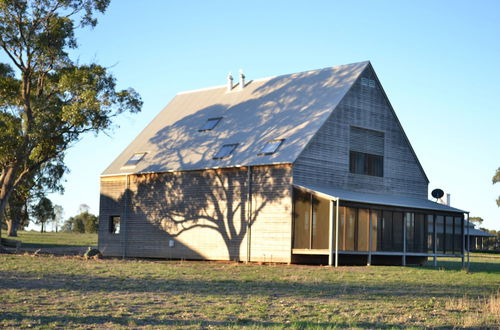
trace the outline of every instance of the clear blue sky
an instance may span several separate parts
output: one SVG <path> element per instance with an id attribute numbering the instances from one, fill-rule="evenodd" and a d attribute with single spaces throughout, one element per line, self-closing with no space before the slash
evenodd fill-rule
<path id="1" fill-rule="evenodd" d="M 492 185 L 492 177 L 500 162 L 500 1 L 212 1 L 156 1 L 114 0 L 96 28 L 78 33 L 80 48 L 74 53 L 81 63 L 93 61 L 112 68 L 120 87 L 132 86 L 140 93 L 144 101 L 143 113 L 123 116 L 109 135 L 86 136 L 67 153 L 67 163 L 72 172 L 66 176 L 65 196 L 51 195 L 52 201 L 64 207 L 66 217 L 76 214 L 80 203 L 90 204 L 91 212 L 98 213 L 99 193 L 99 175 L 161 109 L 180 91 L 224 84 L 228 71 L 235 73 L 242 67 L 248 79 L 284 74 L 366 60 L 371 61 L 410 140 L 430 180 L 429 190 L 438 187 L 451 194 L 452 206 L 471 211 L 471 215 L 485 218 L 484 227 L 500 230 L 500 210 L 494 201 L 500 194 L 500 184 Z"/>

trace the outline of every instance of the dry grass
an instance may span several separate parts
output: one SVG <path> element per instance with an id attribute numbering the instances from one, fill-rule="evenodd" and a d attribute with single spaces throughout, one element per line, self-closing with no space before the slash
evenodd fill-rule
<path id="1" fill-rule="evenodd" d="M 497 327 L 499 323 L 500 258 L 474 258 L 471 273 L 461 271 L 459 262 L 448 260 L 440 263 L 439 268 L 427 267 L 341 267 L 334 269 L 326 267 L 274 265 L 253 265 L 213 262 L 127 260 L 112 259 L 88 260 L 77 257 L 58 257 L 43 255 L 0 255 L 0 328 L 160 328 L 164 327 L 209 328 L 245 327 L 250 328 L 390 328 L 413 327 Z"/>
<path id="2" fill-rule="evenodd" d="M 462 313 L 462 317 L 460 325 L 464 327 L 489 327 L 493 325 L 500 327 L 500 292 L 497 292 L 486 297 L 475 297 L 465 296 L 458 298 L 447 298 L 445 305 L 445 309 L 450 312 L 458 312 Z"/>

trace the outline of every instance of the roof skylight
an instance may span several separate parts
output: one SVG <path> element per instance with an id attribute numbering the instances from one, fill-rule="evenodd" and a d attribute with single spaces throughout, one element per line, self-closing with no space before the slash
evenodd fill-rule
<path id="1" fill-rule="evenodd" d="M 147 154 L 144 152 L 140 153 L 137 153 L 133 154 L 131 158 L 122 166 L 124 167 L 133 167 L 137 165 L 144 157 Z"/>
<path id="2" fill-rule="evenodd" d="M 218 117 L 216 118 L 209 118 L 205 123 L 199 130 L 201 132 L 205 131 L 209 131 L 215 128 L 216 125 L 221 121 L 222 117 Z"/>
<path id="3" fill-rule="evenodd" d="M 229 157 L 231 155 L 238 145 L 239 144 L 226 144 L 221 147 L 221 148 L 215 155 L 213 158 L 214 159 L 221 159 Z"/>
<path id="4" fill-rule="evenodd" d="M 284 141 L 284 139 L 275 139 L 277 140 L 272 140 L 267 142 L 264 146 L 260 153 L 257 155 L 269 155 L 274 153 L 277 151 Z"/>

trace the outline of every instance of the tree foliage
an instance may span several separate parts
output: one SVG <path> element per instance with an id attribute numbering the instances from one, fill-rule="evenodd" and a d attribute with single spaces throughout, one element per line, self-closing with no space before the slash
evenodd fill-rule
<path id="1" fill-rule="evenodd" d="M 493 184 L 498 183 L 496 182 L 500 182 L 500 166 L 496 171 L 496 172 L 492 179 Z M 500 195 L 499 197 L 496 201 L 498 206 L 500 207 Z"/>
<path id="2" fill-rule="evenodd" d="M 470 216 L 469 221 L 479 225 L 481 225 L 484 220 L 480 217 L 471 217 Z"/>
<path id="3" fill-rule="evenodd" d="M 87 211 L 84 211 L 77 215 L 68 219 L 64 224 L 62 230 L 65 231 L 80 233 L 98 233 L 98 217 L 92 214 Z"/>
<path id="4" fill-rule="evenodd" d="M 41 197 L 38 202 L 32 209 L 31 213 L 35 220 L 35 223 L 41 225 L 41 232 L 45 232 L 45 224 L 51 221 L 55 218 L 55 214 L 53 205 L 50 199 L 45 197 Z"/>
<path id="5" fill-rule="evenodd" d="M 0 63 L 0 142 L 0 215 L 0 223 L 9 199 L 14 190 L 36 176 L 37 171 L 56 168 L 44 166 L 54 160 L 63 161 L 65 150 L 81 138 L 82 133 L 89 132 L 97 133 L 109 127 L 114 117 L 123 112 L 139 112 L 143 102 L 133 89 L 117 90 L 115 78 L 103 67 L 94 63 L 80 65 L 69 58 L 68 50 L 78 48 L 74 30 L 87 26 L 92 27 L 97 24 L 96 14 L 104 13 L 109 4 L 109 0 L 0 0 L 0 48 L 11 63 Z"/>

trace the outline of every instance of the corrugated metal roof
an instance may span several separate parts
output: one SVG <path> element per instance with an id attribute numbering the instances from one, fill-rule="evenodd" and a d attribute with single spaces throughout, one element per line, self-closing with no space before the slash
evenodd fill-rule
<path id="1" fill-rule="evenodd" d="M 449 212 L 454 212 L 465 213 L 465 211 L 425 199 L 421 199 L 402 196 L 386 195 L 352 191 L 334 188 L 329 188 L 298 185 L 294 185 L 294 186 L 314 192 L 318 193 L 327 197 L 334 199 L 338 198 L 342 201 L 346 201 L 364 203 L 370 204 L 391 206 L 412 208 L 426 210 L 431 210 Z"/>
<path id="2" fill-rule="evenodd" d="M 230 92 L 223 86 L 189 92 L 179 93 L 119 156 L 113 162 L 103 173 L 102 176 L 130 173 L 162 172 L 199 169 L 289 163 L 293 162 L 338 104 L 369 63 L 369 61 L 251 81 L 241 91 L 237 86 Z M 276 139 L 285 139 L 278 152 L 270 155 L 258 155 L 267 142 Z M 214 154 L 225 144 L 238 144 L 231 157 L 223 159 L 213 159 Z M 134 154 L 146 152 L 145 156 L 134 169 L 122 167 Z M 223 117 L 213 130 L 201 132 L 199 130 L 209 118 Z"/>
<path id="3" fill-rule="evenodd" d="M 474 236 L 491 237 L 496 237 L 496 235 L 490 233 L 477 229 L 473 228 L 469 228 L 468 233 L 466 228 L 465 232 L 466 236 Z"/>

